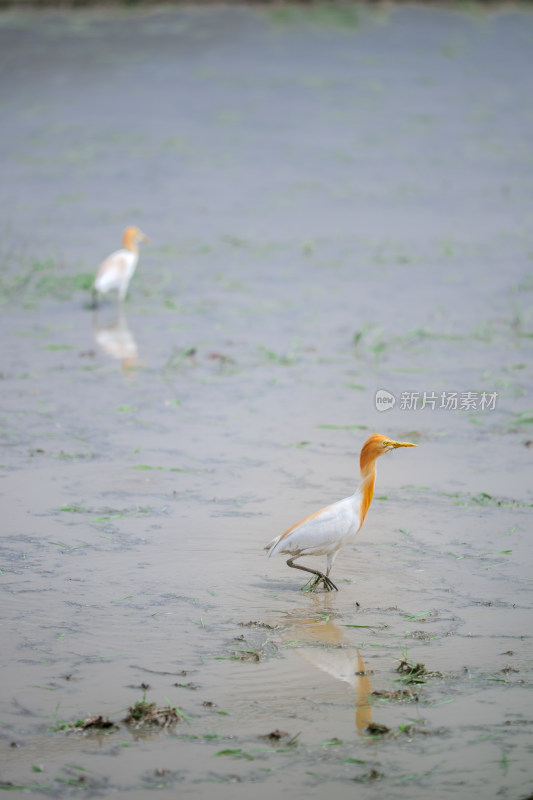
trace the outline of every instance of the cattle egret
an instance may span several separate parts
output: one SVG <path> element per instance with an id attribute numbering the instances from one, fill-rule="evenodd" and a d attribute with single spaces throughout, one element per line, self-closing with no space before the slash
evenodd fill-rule
<path id="1" fill-rule="evenodd" d="M 328 578 L 338 550 L 359 531 L 363 524 L 372 500 L 376 476 L 376 460 L 386 453 L 401 447 L 417 447 L 411 443 L 394 441 L 380 434 L 372 434 L 363 445 L 360 455 L 360 467 L 361 477 L 359 485 L 355 493 L 312 514 L 294 525 L 282 534 L 271 541 L 265 548 L 268 552 L 269 557 L 278 553 L 292 556 L 286 562 L 288 566 L 315 574 L 310 590 L 314 590 L 322 583 L 326 591 L 337 590 L 337 586 Z M 327 555 L 326 573 L 295 563 L 296 558 L 310 555 Z"/>
<path id="2" fill-rule="evenodd" d="M 99 266 L 93 286 L 93 307 L 96 307 L 98 294 L 104 294 L 111 290 L 118 289 L 118 298 L 121 303 L 125 299 L 129 285 L 135 271 L 139 257 L 138 242 L 149 242 L 148 238 L 136 227 L 132 226 L 125 229 L 122 240 L 123 247 L 109 255 Z"/>

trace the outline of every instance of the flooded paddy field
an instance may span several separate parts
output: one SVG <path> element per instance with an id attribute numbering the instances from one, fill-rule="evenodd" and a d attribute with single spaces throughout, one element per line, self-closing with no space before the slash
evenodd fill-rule
<path id="1" fill-rule="evenodd" d="M 533 792 L 531 570 L 533 419 L 532 383 L 533 305 L 533 13 L 520 8 L 491 11 L 404 7 L 379 11 L 314 6 L 310 10 L 207 8 L 0 14 L 2 152 L 0 268 L 1 334 L 1 616 L 0 789 L 57 797 L 248 797 L 419 798 L 530 798 Z M 374 501 L 362 532 L 339 553 L 332 575 L 339 592 L 303 593 L 304 576 L 262 550 L 271 539 L 301 518 L 355 490 L 360 446 L 373 431 L 420 444 L 380 461 Z M 108 296 L 96 312 L 87 308 L 95 269 L 131 223 L 149 236 L 122 313 Z"/>

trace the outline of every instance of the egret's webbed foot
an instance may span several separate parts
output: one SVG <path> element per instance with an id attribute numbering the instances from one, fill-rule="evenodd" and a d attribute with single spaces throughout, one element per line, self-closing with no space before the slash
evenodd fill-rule
<path id="1" fill-rule="evenodd" d="M 322 583 L 326 592 L 333 591 L 333 590 L 338 591 L 338 589 L 334 583 L 327 576 L 323 574 L 315 573 L 315 578 L 310 580 L 302 589 L 302 591 L 309 591 L 307 592 L 315 591 Z"/>
<path id="2" fill-rule="evenodd" d="M 334 590 L 338 591 L 337 586 L 324 574 L 322 577 L 319 577 L 317 575 L 316 586 L 323 582 L 325 591 L 329 592 Z"/>
<path id="3" fill-rule="evenodd" d="M 302 589 L 302 591 L 310 592 L 311 591 L 315 591 L 320 584 L 323 583 L 325 591 L 338 591 L 337 586 L 323 573 L 317 570 L 314 570 L 294 563 L 294 558 L 290 558 L 286 562 L 288 566 L 308 572 L 314 576 Z"/>

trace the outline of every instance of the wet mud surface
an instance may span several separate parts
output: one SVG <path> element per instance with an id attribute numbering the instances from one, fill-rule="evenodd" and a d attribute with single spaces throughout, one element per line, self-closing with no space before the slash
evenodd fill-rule
<path id="1" fill-rule="evenodd" d="M 531 608 L 533 255 L 532 178 L 533 14 L 520 9 L 482 13 L 403 7 L 377 13 L 225 8 L 0 15 L 2 84 L 1 388 L 2 620 L 0 732 L 0 788 L 55 797 L 239 797 L 301 797 L 524 798 L 532 796 Z M 298 519 L 354 490 L 362 441 L 374 430 L 421 445 L 380 461 L 374 502 L 362 532 L 338 557 L 332 574 L 340 592 L 303 594 L 301 575 L 262 551 L 265 544 Z M 86 308 L 94 270 L 130 223 L 149 234 L 122 316 L 108 297 L 96 314 Z M 396 396 L 394 409 L 376 410 L 378 389 Z"/>

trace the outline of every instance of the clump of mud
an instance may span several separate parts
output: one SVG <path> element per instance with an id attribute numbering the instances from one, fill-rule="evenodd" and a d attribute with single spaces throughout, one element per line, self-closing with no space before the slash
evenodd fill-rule
<path id="1" fill-rule="evenodd" d="M 266 740 L 278 742 L 285 737 L 289 736 L 288 732 L 281 731 L 277 729 L 269 733 L 261 735 L 258 737 Z"/>
<path id="2" fill-rule="evenodd" d="M 354 781 L 359 782 L 369 782 L 383 778 L 383 774 L 378 771 L 374 768 L 371 768 L 368 773 L 364 774 L 364 775 L 353 778 Z"/>
<path id="3" fill-rule="evenodd" d="M 128 725 L 136 729 L 151 726 L 157 726 L 166 729 L 172 727 L 185 717 L 174 707 L 168 706 L 158 708 L 155 702 L 148 703 L 144 699 L 139 701 L 129 708 L 128 714 L 123 721 Z"/>
<path id="4" fill-rule="evenodd" d="M 413 631 L 405 635 L 408 637 L 421 641 L 428 641 L 432 638 L 432 634 L 424 631 L 420 631 L 416 630 L 418 631 Z"/>
<path id="5" fill-rule="evenodd" d="M 271 745 L 282 745 L 288 748 L 292 748 L 298 746 L 300 734 L 299 732 L 292 736 L 287 732 L 276 729 L 266 734 L 259 735 L 259 738 L 269 742 Z"/>
<path id="6" fill-rule="evenodd" d="M 433 671 L 432 673 L 426 669 L 424 664 L 410 662 L 405 659 L 401 659 L 396 671 L 400 673 L 404 682 L 420 684 L 425 682 L 427 678 L 443 677 L 442 673 Z"/>
<path id="7" fill-rule="evenodd" d="M 118 727 L 108 718 L 101 715 L 94 715 L 86 718 L 79 727 L 83 730 L 109 730 Z"/>
<path id="8" fill-rule="evenodd" d="M 262 628 L 268 629 L 270 630 L 274 630 L 280 626 L 274 626 L 264 622 L 260 621 L 254 621 L 252 620 L 248 622 L 238 622 L 239 626 L 243 627 Z"/>
<path id="9" fill-rule="evenodd" d="M 418 701 L 418 695 L 411 689 L 399 689 L 395 690 L 375 690 L 370 693 L 372 697 L 401 701 L 409 701 L 411 700 Z"/>
<path id="10" fill-rule="evenodd" d="M 240 661 L 257 663 L 266 659 L 277 655 L 278 651 L 278 647 L 272 640 L 267 631 L 276 629 L 266 623 L 254 621 L 238 623 L 240 626 L 250 628 L 250 634 L 246 636 L 242 633 L 238 636 L 233 638 L 230 648 L 230 653 L 227 658 Z M 236 642 L 241 643 L 243 646 L 236 648 L 234 644 Z"/>
<path id="11" fill-rule="evenodd" d="M 365 733 L 366 733 L 372 736 L 381 736 L 386 734 L 390 732 L 390 728 L 383 724 L 372 722 L 365 728 Z"/>
<path id="12" fill-rule="evenodd" d="M 235 660 L 253 662 L 257 663 L 261 661 L 263 655 L 261 650 L 246 650 L 233 650 L 232 660 Z"/>
<path id="13" fill-rule="evenodd" d="M 106 717 L 99 715 L 91 715 L 86 718 L 78 720 L 72 723 L 64 722 L 58 724 L 57 729 L 67 731 L 89 732 L 106 731 L 110 731 L 118 729 L 118 726 Z"/>

